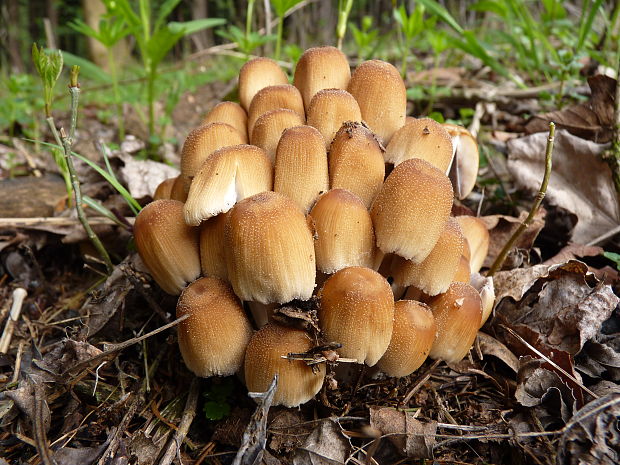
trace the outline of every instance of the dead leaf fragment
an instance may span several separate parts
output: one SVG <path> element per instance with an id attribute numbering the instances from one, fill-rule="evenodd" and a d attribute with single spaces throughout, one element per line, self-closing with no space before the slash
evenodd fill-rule
<path id="1" fill-rule="evenodd" d="M 341 432 L 341 428 L 332 420 L 325 420 L 320 423 L 307 438 L 303 446 L 297 450 L 293 460 L 293 465 L 325 465 L 344 464 L 349 452 L 350 446 L 348 441 Z"/>
<path id="2" fill-rule="evenodd" d="M 158 185 L 165 180 L 171 178 L 178 176 L 179 170 L 166 164 L 157 162 L 150 160 L 135 160 L 131 155 L 120 153 L 119 157 L 124 162 L 124 166 L 120 170 L 123 179 L 126 183 L 130 193 L 134 198 L 139 199 L 149 196 L 152 197 Z"/>
<path id="3" fill-rule="evenodd" d="M 417 458 L 431 458 L 437 429 L 437 423 L 433 421 L 427 422 L 423 422 L 415 418 L 412 412 L 399 411 L 392 408 L 382 407 L 371 407 L 370 412 L 370 421 L 371 427 L 378 429 L 382 434 L 387 435 L 389 439 L 397 448 L 401 453 L 408 457 Z"/>

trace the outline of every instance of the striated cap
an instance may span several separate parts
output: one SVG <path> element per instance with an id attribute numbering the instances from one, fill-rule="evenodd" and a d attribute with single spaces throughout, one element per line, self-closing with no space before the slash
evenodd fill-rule
<path id="1" fill-rule="evenodd" d="M 467 354 L 473 343 L 481 323 L 482 305 L 479 293 L 469 284 L 457 282 L 453 282 L 445 293 L 430 299 L 428 303 L 434 315 L 438 330 L 437 337 L 428 356 L 434 359 L 442 359 L 449 363 L 455 363 L 461 360 Z"/>
<path id="2" fill-rule="evenodd" d="M 465 127 L 444 122 L 443 126 L 451 136 L 455 152 L 454 161 L 451 167 L 449 175 L 452 182 L 456 197 L 462 200 L 467 197 L 474 187 L 477 179 L 479 164 L 479 156 L 478 145 L 474 137 Z"/>
<path id="3" fill-rule="evenodd" d="M 397 377 L 407 376 L 419 368 L 425 361 L 435 340 L 437 329 L 434 317 L 428 306 L 422 303 L 411 300 L 400 300 L 395 303 L 395 312 L 393 333 L 387 350 L 377 364 L 378 368 L 388 376 Z"/>
<path id="4" fill-rule="evenodd" d="M 211 153 L 223 147 L 242 144 L 244 143 L 243 138 L 232 126 L 224 123 L 211 123 L 199 127 L 191 131 L 188 135 L 184 143 L 181 154 L 181 175 L 183 182 L 184 191 L 188 194 L 193 177 L 200 169 L 202 165 Z"/>
<path id="5" fill-rule="evenodd" d="M 139 254 L 155 280 L 166 293 L 173 295 L 178 295 L 188 282 L 195 280 L 200 274 L 200 264 L 198 242 L 198 230 L 185 224 L 183 217 L 183 203 L 173 200 L 155 200 L 142 209 L 136 218 L 134 226 L 134 234 L 136 246 Z"/>
<path id="6" fill-rule="evenodd" d="M 383 144 L 387 145 L 395 132 L 403 126 L 405 122 L 407 101 L 405 85 L 397 69 L 389 63 L 378 60 L 370 60 L 362 63 L 358 66 L 352 76 L 347 89 L 358 102 L 363 120 L 378 137 Z"/>
<path id="7" fill-rule="evenodd" d="M 462 215 L 456 217 L 463 234 L 467 241 L 470 253 L 470 260 L 471 273 L 477 273 L 481 268 L 487 256 L 488 252 L 490 238 L 488 230 L 485 224 L 480 218 L 466 215 Z"/>
<path id="8" fill-rule="evenodd" d="M 196 280 L 184 289 L 177 303 L 176 318 L 189 314 L 188 318 L 179 323 L 178 330 L 179 347 L 184 361 L 189 370 L 198 376 L 203 377 L 232 375 L 242 367 L 246 348 L 252 335 L 252 327 L 239 300 L 228 284 L 218 278 L 207 277 Z"/>
<path id="9" fill-rule="evenodd" d="M 180 175 L 176 177 L 171 189 L 170 195 L 170 199 L 179 201 L 184 203 L 187 199 L 187 193 L 184 189 L 184 182 L 183 177 Z"/>
<path id="10" fill-rule="evenodd" d="M 309 213 L 314 223 L 315 233 L 315 248 L 317 269 L 324 273 L 334 273 L 340 269 L 352 266 L 358 266 L 370 268 L 374 265 L 375 236 L 370 215 L 360 198 L 350 192 L 342 189 L 334 189 L 322 195 Z"/>
<path id="11" fill-rule="evenodd" d="M 308 49 L 304 52 L 297 63 L 294 75 L 294 85 L 300 90 L 306 110 L 310 107 L 310 103 L 315 94 L 323 89 L 346 89 L 351 77 L 350 69 L 347 58 L 339 49 L 329 46 L 323 47 L 316 47 Z"/>
<path id="12" fill-rule="evenodd" d="M 245 363 L 245 380 L 248 390 L 252 392 L 263 392 L 268 389 L 274 376 L 278 374 L 278 385 L 274 398 L 273 405 L 283 405 L 287 407 L 296 407 L 312 399 L 321 389 L 325 375 L 325 368 L 323 364 L 316 365 L 316 372 L 302 360 L 288 360 L 281 357 L 291 353 L 305 353 L 313 347 L 312 342 L 305 331 L 282 326 L 274 323 L 269 323 L 253 334 L 246 350 Z"/>
<path id="13" fill-rule="evenodd" d="M 385 253 L 394 253 L 419 264 L 430 254 L 446 224 L 450 214 L 453 198 L 452 187 L 446 175 L 426 161 L 419 159 L 410 159 L 395 167 L 384 183 L 371 208 L 371 214 L 377 240 L 377 246 Z"/>
<path id="14" fill-rule="evenodd" d="M 209 156 L 193 179 L 184 210 L 186 224 L 197 225 L 203 220 L 229 210 L 238 201 L 258 193 L 271 190 L 273 185 L 273 169 L 270 161 L 263 150 L 258 147 L 250 145 L 236 145 L 222 148 L 214 152 Z"/>
<path id="15" fill-rule="evenodd" d="M 228 216 L 228 212 L 221 213 L 202 222 L 200 226 L 199 240 L 201 269 L 204 276 L 218 277 L 224 280 L 228 281 L 225 248 L 225 226 Z"/>
<path id="16" fill-rule="evenodd" d="M 270 86 L 288 84 L 288 79 L 285 73 L 275 61 L 271 59 L 263 57 L 259 57 L 246 62 L 242 67 L 239 74 L 239 98 L 241 106 L 247 111 L 250 107 L 253 98 L 263 88 Z"/>
<path id="17" fill-rule="evenodd" d="M 264 192 L 238 202 L 231 211 L 225 227 L 225 234 L 228 275 L 236 294 L 243 300 L 260 302 L 264 304 L 276 302 L 283 303 L 296 299 L 306 300 L 311 297 L 315 285 L 316 267 L 314 248 L 312 235 L 305 218 L 298 206 L 284 195 L 273 192 Z"/>
<path id="18" fill-rule="evenodd" d="M 452 162 L 453 152 L 452 139 L 448 133 L 441 124 L 429 118 L 420 118 L 406 124 L 393 134 L 384 154 L 385 161 L 397 165 L 408 159 L 419 158 L 427 161 L 444 173 L 447 173 Z"/>
<path id="19" fill-rule="evenodd" d="M 394 316 L 394 298 L 389 284 L 381 275 L 372 269 L 360 267 L 349 267 L 340 270 L 327 279 L 319 293 L 319 325 L 328 341 L 334 341 L 342 344 L 342 348 L 338 351 L 341 356 L 354 359 L 369 366 L 374 366 L 387 350 L 392 333 Z"/>
<path id="20" fill-rule="evenodd" d="M 247 120 L 247 114 L 241 105 L 235 102 L 224 101 L 217 104 L 204 118 L 201 123 L 203 125 L 218 122 L 228 124 L 237 130 L 243 139 L 243 143 L 248 143 Z"/>
<path id="21" fill-rule="evenodd" d="M 325 140 L 326 148 L 328 148 L 337 132 L 346 121 L 358 122 L 362 121 L 360 108 L 354 97 L 346 91 L 341 89 L 323 89 L 314 95 L 309 106 L 307 119 L 307 123 L 319 130 Z"/>
<path id="22" fill-rule="evenodd" d="M 340 188 L 348 190 L 360 197 L 368 209 L 372 202 L 380 190 L 385 176 L 385 166 L 381 146 L 371 131 L 362 124 L 353 122 L 346 122 L 338 131 L 332 141 L 328 157 L 329 165 L 330 189 Z"/>
<path id="23" fill-rule="evenodd" d="M 305 122 L 305 112 L 301 95 L 298 89 L 292 85 L 288 84 L 272 86 L 263 88 L 256 94 L 251 103 L 249 108 L 247 126 L 248 132 L 251 136 L 256 120 L 264 114 L 270 111 L 280 109 L 289 109 L 297 113 L 303 122 Z"/>
<path id="24" fill-rule="evenodd" d="M 304 119 L 291 109 L 278 109 L 269 111 L 258 118 L 254 125 L 251 137 L 252 144 L 264 149 L 271 162 L 274 164 L 277 147 L 282 134 L 287 128 L 304 125 Z"/>
<path id="25" fill-rule="evenodd" d="M 177 178 L 178 177 L 169 178 L 161 182 L 157 187 L 153 195 L 153 200 L 170 199 L 173 186 Z"/>
<path id="26" fill-rule="evenodd" d="M 285 129 L 276 148 L 274 182 L 274 191 L 284 194 L 296 202 L 300 209 L 305 213 L 311 208 L 319 195 L 329 189 L 329 181 L 327 155 L 323 138 L 317 130 L 310 126 L 299 126 Z"/>

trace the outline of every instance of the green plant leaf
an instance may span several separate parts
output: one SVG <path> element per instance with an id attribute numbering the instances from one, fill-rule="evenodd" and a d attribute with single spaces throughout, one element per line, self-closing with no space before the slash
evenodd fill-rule
<path id="1" fill-rule="evenodd" d="M 229 404 L 215 401 L 206 401 L 203 407 L 204 413 L 207 419 L 212 420 L 220 420 L 229 415 L 231 409 Z"/>
<path id="2" fill-rule="evenodd" d="M 206 29 L 222 25 L 226 23 L 226 20 L 221 18 L 205 18 L 183 22 L 172 22 L 168 23 L 168 27 L 172 33 L 176 34 L 180 33 L 184 36 Z"/>
<path id="3" fill-rule="evenodd" d="M 615 263 L 617 269 L 620 270 L 620 254 L 611 252 L 604 251 L 606 252 L 603 252 L 603 256 L 608 259 Z"/>
<path id="4" fill-rule="evenodd" d="M 158 10 L 156 19 L 154 25 L 154 30 L 158 30 L 159 28 L 163 26 L 165 20 L 172 12 L 180 2 L 180 0 L 165 0 L 161 5 Z"/>
<path id="5" fill-rule="evenodd" d="M 459 34 L 463 34 L 464 30 L 463 29 L 445 7 L 440 4 L 434 0 L 418 0 L 418 3 L 422 4 L 432 13 L 436 15 L 441 19 Z"/>
<path id="6" fill-rule="evenodd" d="M 33 62 L 38 73 L 42 80 L 44 88 L 44 96 L 46 107 L 50 109 L 53 95 L 53 90 L 59 77 L 63 67 L 63 54 L 58 50 L 47 50 L 42 47 L 39 47 L 33 42 L 32 53 Z"/>
<path id="7" fill-rule="evenodd" d="M 65 60 L 69 66 L 76 65 L 80 67 L 80 73 L 89 79 L 102 84 L 110 84 L 112 80 L 111 76 L 99 66 L 88 60 L 65 51 L 63 53 L 65 57 Z"/>
<path id="8" fill-rule="evenodd" d="M 269 0 L 277 16 L 281 18 L 286 14 L 286 12 L 301 2 L 303 0 Z"/>

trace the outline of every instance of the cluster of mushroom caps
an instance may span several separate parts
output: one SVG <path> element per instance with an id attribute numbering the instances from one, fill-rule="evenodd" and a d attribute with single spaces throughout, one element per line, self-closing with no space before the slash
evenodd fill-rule
<path id="1" fill-rule="evenodd" d="M 440 124 L 430 119 L 406 117 L 406 86 L 393 65 L 377 60 L 362 62 L 352 74 L 346 56 L 334 47 L 309 48 L 297 63 L 292 86 L 276 61 L 260 57 L 247 62 L 239 72 L 239 103 L 223 102 L 214 107 L 199 127 L 190 132 L 182 148 L 180 176 L 160 184 L 153 201 L 139 213 L 134 227 L 138 252 L 163 291 L 179 296 L 176 316 L 191 315 L 179 324 L 179 346 L 187 367 L 199 376 L 226 375 L 241 372 L 249 391 L 266 391 L 275 373 L 280 375 L 274 403 L 294 407 L 311 399 L 322 387 L 326 369 L 286 358 L 288 353 L 306 353 L 318 344 L 305 331 L 282 325 L 272 320 L 273 311 L 282 304 L 313 299 L 318 303 L 318 322 L 324 341 L 341 343 L 337 355 L 376 367 L 389 376 L 406 376 L 418 368 L 428 356 L 454 362 L 464 358 L 492 307 L 492 285 L 481 292 L 469 284 L 472 275 L 478 272 L 488 250 L 488 231 L 475 216 L 451 217 L 454 194 L 463 199 L 474 186 L 478 165 L 477 143 L 464 127 Z M 254 326 L 244 309 L 243 301 L 254 318 Z"/>

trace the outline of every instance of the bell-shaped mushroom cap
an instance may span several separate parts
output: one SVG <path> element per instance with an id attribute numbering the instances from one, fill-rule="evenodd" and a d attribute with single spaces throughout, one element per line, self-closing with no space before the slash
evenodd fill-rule
<path id="1" fill-rule="evenodd" d="M 457 272 L 462 255 L 463 245 L 465 241 L 457 222 L 454 218 L 449 218 L 446 224 L 430 254 L 420 264 L 395 256 L 392 265 L 392 275 L 397 286 L 415 286 L 430 296 L 436 295 L 446 291 Z"/>
<path id="2" fill-rule="evenodd" d="M 464 127 L 452 124 L 444 123 L 443 125 L 452 138 L 453 147 L 455 151 L 454 160 L 451 167 L 449 176 L 452 182 L 456 197 L 462 200 L 467 197 L 474 187 L 477 179 L 479 164 L 479 156 L 478 145 L 472 134 Z"/>
<path id="3" fill-rule="evenodd" d="M 271 190 L 273 185 L 273 169 L 270 161 L 263 150 L 258 147 L 250 145 L 237 145 L 220 149 L 212 153 L 203 164 L 200 170 L 193 179 L 184 210 L 186 224 L 197 225 L 203 220 L 229 210 L 238 201 L 258 193 Z"/>
<path id="4" fill-rule="evenodd" d="M 384 155 L 385 161 L 397 165 L 408 159 L 419 158 L 429 162 L 443 172 L 447 174 L 452 161 L 453 153 L 452 139 L 448 133 L 441 124 L 429 118 L 421 118 L 406 124 L 396 131 L 386 148 Z"/>
<path id="5" fill-rule="evenodd" d="M 349 121 L 356 122 L 361 122 L 361 112 L 358 104 L 354 97 L 346 91 L 341 89 L 323 89 L 315 94 L 311 101 L 308 111 L 307 123 L 319 130 L 325 139 L 326 147 L 328 149 L 335 135 L 345 122 Z"/>
<path id="6" fill-rule="evenodd" d="M 221 213 L 202 222 L 200 226 L 199 244 L 200 248 L 200 259 L 202 274 L 205 276 L 217 277 L 222 279 L 228 281 L 225 248 L 225 225 L 228 217 L 228 213 Z"/>
<path id="7" fill-rule="evenodd" d="M 184 182 L 183 177 L 180 175 L 176 177 L 171 189 L 170 195 L 170 199 L 179 201 L 184 203 L 187 199 L 187 193 L 184 188 Z"/>
<path id="8" fill-rule="evenodd" d="M 483 276 L 478 273 L 474 273 L 471 277 L 471 285 L 479 292 L 482 303 L 482 315 L 480 327 L 484 325 L 491 314 L 495 303 L 495 290 L 492 276 L 487 277 Z"/>
<path id="9" fill-rule="evenodd" d="M 181 176 L 183 180 L 184 191 L 188 193 L 193 178 L 209 155 L 213 152 L 223 147 L 242 144 L 244 143 L 243 138 L 232 126 L 224 123 L 212 123 L 198 127 L 191 131 L 188 135 L 184 143 L 181 154 Z"/>
<path id="10" fill-rule="evenodd" d="M 305 112 L 302 98 L 300 92 L 295 86 L 288 84 L 265 87 L 258 92 L 253 99 L 250 105 L 247 124 L 248 132 L 251 136 L 256 120 L 264 114 L 270 111 L 280 109 L 289 109 L 297 113 L 302 120 L 305 121 Z"/>
<path id="11" fill-rule="evenodd" d="M 321 196 L 310 212 L 310 216 L 314 222 L 315 236 L 315 248 L 317 269 L 324 273 L 334 273 L 340 269 L 352 266 L 358 266 L 370 268 L 374 265 L 375 236 L 370 215 L 360 198 L 350 192 L 342 189 L 334 189 Z"/>
<path id="12" fill-rule="evenodd" d="M 456 217 L 462 232 L 466 239 L 470 250 L 470 260 L 471 273 L 477 273 L 481 268 L 488 254 L 489 242 L 489 233 L 485 224 L 480 218 L 466 215 L 462 215 Z"/>
<path id="13" fill-rule="evenodd" d="M 218 278 L 207 277 L 196 280 L 184 289 L 177 304 L 176 318 L 189 314 L 188 318 L 179 323 L 178 332 L 178 342 L 183 359 L 188 369 L 198 376 L 203 377 L 232 375 L 242 367 L 246 348 L 252 335 L 252 326 L 244 311 L 241 303 L 228 284 Z"/>
<path id="14" fill-rule="evenodd" d="M 360 197 L 368 209 L 380 190 L 385 176 L 385 166 L 381 146 L 371 131 L 360 123 L 347 122 L 337 132 L 332 142 L 328 157 L 329 165 L 330 189 L 340 188 L 348 190 Z"/>
<path id="15" fill-rule="evenodd" d="M 426 161 L 419 159 L 410 159 L 395 167 L 384 183 L 372 206 L 371 211 L 378 247 L 385 253 L 391 252 L 418 263 L 422 262 L 431 252 L 445 226 L 450 214 L 453 198 L 452 187 L 446 175 Z"/>
<path id="16" fill-rule="evenodd" d="M 466 283 L 470 283 L 470 274 L 471 276 L 469 260 L 463 253 L 459 260 L 457 271 L 453 278 L 453 281 L 463 282 Z M 467 246 L 467 242 L 465 240 L 465 246 Z"/>
<path id="17" fill-rule="evenodd" d="M 263 57 L 259 57 L 246 62 L 241 69 L 239 75 L 239 98 L 241 106 L 247 111 L 250 107 L 251 102 L 255 95 L 262 89 L 269 86 L 288 84 L 288 79 L 286 75 L 280 67 L 274 60 Z"/>
<path id="18" fill-rule="evenodd" d="M 281 137 L 276 150 L 274 181 L 274 191 L 284 194 L 296 202 L 305 214 L 315 202 L 320 193 L 325 192 L 329 189 L 329 181 L 327 155 L 323 138 L 317 130 L 310 126 L 297 126 L 285 130 Z"/>
<path id="19" fill-rule="evenodd" d="M 178 177 L 173 177 L 175 178 L 170 178 L 166 179 L 159 184 L 156 189 L 153 195 L 153 200 L 170 199 L 173 186 L 177 178 Z"/>
<path id="20" fill-rule="evenodd" d="M 461 360 L 467 353 L 471 347 L 480 326 L 482 311 L 482 305 L 479 293 L 469 284 L 457 282 L 453 282 L 446 293 L 437 296 L 429 300 L 428 303 L 434 315 L 438 330 L 437 337 L 431 349 L 429 356 L 434 359 L 441 359 L 453 364 Z"/>
<path id="21" fill-rule="evenodd" d="M 360 267 L 348 267 L 340 270 L 327 279 L 319 294 L 319 324 L 327 340 L 342 343 L 342 348 L 338 350 L 341 356 L 354 359 L 369 366 L 374 366 L 387 350 L 392 333 L 394 316 L 394 298 L 389 284 L 380 274 L 371 269 Z"/>
<path id="22" fill-rule="evenodd" d="M 383 144 L 387 145 L 395 132 L 404 125 L 406 114 L 406 91 L 404 83 L 397 69 L 389 63 L 377 59 L 364 62 L 358 66 L 352 76 L 347 89 L 358 102 L 363 120 L 378 137 Z"/>
<path id="23" fill-rule="evenodd" d="M 347 58 L 338 48 L 328 46 L 307 49 L 302 55 L 297 63 L 294 75 L 294 85 L 300 90 L 304 103 L 306 109 L 308 109 L 311 101 L 315 94 L 323 89 L 346 89 L 351 77 L 350 69 Z"/>
<path id="24" fill-rule="evenodd" d="M 283 303 L 296 299 L 306 300 L 311 297 L 315 285 L 316 269 L 314 248 L 312 235 L 305 218 L 298 206 L 284 195 L 273 192 L 264 192 L 238 202 L 231 211 L 225 229 L 228 276 L 236 293 L 242 300 L 257 301 L 264 304 L 276 302 Z"/>
<path id="25" fill-rule="evenodd" d="M 292 110 L 286 109 L 276 109 L 263 114 L 255 122 L 251 137 L 252 144 L 264 149 L 271 162 L 274 163 L 277 146 L 284 130 L 292 127 L 304 125 L 304 120 L 297 113 Z"/>
<path id="26" fill-rule="evenodd" d="M 248 143 L 247 121 L 248 117 L 246 111 L 237 102 L 223 101 L 214 106 L 207 115 L 203 119 L 201 124 L 203 125 L 218 122 L 228 124 L 237 130 L 243 139 L 243 143 Z"/>
<path id="27" fill-rule="evenodd" d="M 419 368 L 425 361 L 435 340 L 437 329 L 434 317 L 428 306 L 422 303 L 411 300 L 400 300 L 395 303 L 394 327 L 389 347 L 377 364 L 378 368 L 388 376 L 397 377 L 407 376 Z"/>
<path id="28" fill-rule="evenodd" d="M 200 274 L 200 264 L 198 242 L 198 230 L 185 224 L 183 220 L 183 203 L 175 200 L 157 200 L 149 204 L 137 215 L 134 226 L 134 234 L 136 246 L 139 254 L 155 280 L 166 293 L 173 295 L 178 295 L 188 282 L 195 280 Z"/>
<path id="29" fill-rule="evenodd" d="M 301 330 L 282 326 L 274 323 L 269 323 L 254 333 L 246 350 L 245 363 L 245 380 L 248 390 L 252 392 L 264 392 L 269 388 L 274 376 L 278 374 L 278 384 L 274 398 L 273 405 L 283 405 L 287 407 L 296 407 L 312 399 L 321 389 L 325 375 L 325 368 L 323 364 L 316 365 L 315 371 L 302 360 L 288 360 L 281 357 L 291 353 L 305 353 L 313 347 L 312 342 L 306 332 Z"/>

